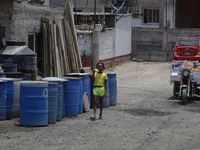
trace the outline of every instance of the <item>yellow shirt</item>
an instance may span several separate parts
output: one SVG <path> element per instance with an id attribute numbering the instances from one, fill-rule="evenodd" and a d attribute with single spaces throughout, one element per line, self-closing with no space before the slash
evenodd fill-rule
<path id="1" fill-rule="evenodd" d="M 101 73 L 95 72 L 94 77 L 94 86 L 102 86 L 103 87 L 104 85 L 104 81 L 107 80 L 107 74 L 105 73 L 99 74 Z"/>

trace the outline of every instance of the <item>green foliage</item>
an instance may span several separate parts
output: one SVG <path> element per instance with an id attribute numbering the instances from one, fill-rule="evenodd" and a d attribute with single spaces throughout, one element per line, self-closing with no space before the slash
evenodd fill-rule
<path id="1" fill-rule="evenodd" d="M 87 57 L 86 52 L 86 50 L 82 51 L 81 52 L 81 57 Z"/>

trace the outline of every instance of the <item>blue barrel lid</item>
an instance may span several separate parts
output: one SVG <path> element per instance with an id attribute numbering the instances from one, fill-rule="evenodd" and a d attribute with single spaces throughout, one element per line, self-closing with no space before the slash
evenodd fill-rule
<path id="1" fill-rule="evenodd" d="M 88 73 L 71 73 L 64 76 L 69 77 L 86 77 L 91 75 Z"/>
<path id="2" fill-rule="evenodd" d="M 77 80 L 80 80 L 82 78 L 78 77 L 72 77 L 74 76 L 70 77 L 62 77 L 62 79 Z"/>
<path id="3" fill-rule="evenodd" d="M 0 79 L 7 80 L 20 81 L 22 81 L 23 78 L 2 78 Z"/>
<path id="4" fill-rule="evenodd" d="M 44 86 L 48 86 L 48 82 L 44 81 L 20 81 L 20 85 L 23 86 L 33 86 L 34 87 L 35 86 L 40 87 Z"/>
<path id="5" fill-rule="evenodd" d="M 2 80 L 0 80 L 1 84 L 2 82 L 6 82 L 8 81 Z"/>
<path id="6" fill-rule="evenodd" d="M 116 73 L 107 73 L 107 75 L 116 75 Z"/>
<path id="7" fill-rule="evenodd" d="M 0 78 L 3 80 L 10 81 L 14 81 L 14 79 L 10 78 Z"/>
<path id="8" fill-rule="evenodd" d="M 47 78 L 43 78 L 40 80 L 47 81 L 53 81 L 60 82 L 69 81 L 66 79 L 64 79 L 56 77 L 45 77 Z"/>

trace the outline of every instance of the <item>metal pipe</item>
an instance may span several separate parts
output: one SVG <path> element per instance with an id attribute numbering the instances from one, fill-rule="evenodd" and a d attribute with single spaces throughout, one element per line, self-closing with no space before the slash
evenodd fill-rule
<path id="1" fill-rule="evenodd" d="M 96 0 L 94 0 L 94 30 L 96 26 L 96 24 L 95 26 L 96 22 Z"/>

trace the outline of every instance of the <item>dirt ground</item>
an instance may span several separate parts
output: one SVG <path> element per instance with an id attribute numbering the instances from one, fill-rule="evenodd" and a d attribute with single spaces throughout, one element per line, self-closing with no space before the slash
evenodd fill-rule
<path id="1" fill-rule="evenodd" d="M 73 150 L 91 150 L 95 149 L 100 150 L 104 149 L 105 150 L 200 150 L 200 144 L 199 140 L 200 136 L 200 102 L 198 98 L 190 99 L 189 105 L 181 105 L 180 100 L 172 97 L 172 87 L 170 84 L 170 63 L 146 62 L 134 62 L 130 61 L 110 69 L 105 70 L 105 72 L 117 73 L 117 105 L 104 108 L 103 113 L 103 120 L 90 121 L 89 117 L 94 115 L 92 109 L 87 113 L 80 114 L 76 117 L 66 117 L 62 119 L 62 121 L 51 124 L 45 127 L 23 127 L 19 125 L 19 118 L 15 118 L 7 121 L 0 121 L 0 150 Z M 99 113 L 99 108 L 96 112 Z"/>

